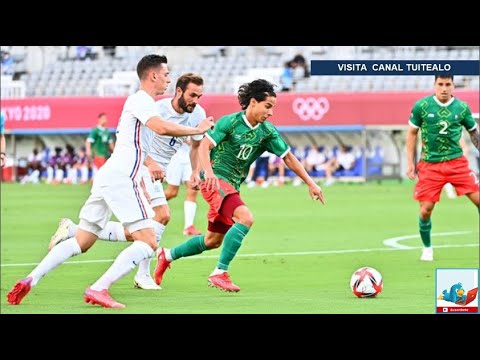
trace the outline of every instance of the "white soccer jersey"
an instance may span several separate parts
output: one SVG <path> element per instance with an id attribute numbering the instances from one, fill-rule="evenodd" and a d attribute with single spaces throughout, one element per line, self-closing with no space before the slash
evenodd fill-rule
<path id="1" fill-rule="evenodd" d="M 156 102 L 156 112 L 164 119 L 185 126 L 197 127 L 200 122 L 207 117 L 205 111 L 201 106 L 197 104 L 193 112 L 180 114 L 175 111 L 171 103 L 173 98 L 166 98 Z M 149 155 L 152 159 L 165 169 L 166 169 L 171 159 L 185 141 L 187 137 L 176 137 L 156 135 L 155 134 Z M 191 138 L 197 141 L 202 139 L 204 135 L 196 135 Z"/>
<path id="2" fill-rule="evenodd" d="M 114 151 L 103 167 L 99 171 L 97 175 L 102 172 L 106 175 L 121 174 L 137 180 L 141 179 L 141 173 L 138 169 L 143 165 L 146 155 L 150 152 L 152 143 L 155 133 L 145 126 L 148 119 L 158 114 L 154 99 L 143 90 L 139 90 L 134 94 L 129 96 L 125 102 L 116 133 L 117 140 L 115 146 Z"/>
<path id="3" fill-rule="evenodd" d="M 178 162 L 182 164 L 186 163 L 190 164 L 190 153 L 191 147 L 185 142 L 178 148 L 177 152 L 173 158 L 172 158 L 171 162 Z"/>

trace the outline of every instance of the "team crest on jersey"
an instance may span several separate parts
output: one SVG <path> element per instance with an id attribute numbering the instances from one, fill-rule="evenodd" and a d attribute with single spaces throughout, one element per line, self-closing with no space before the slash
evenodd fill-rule
<path id="1" fill-rule="evenodd" d="M 252 131 L 251 131 L 245 134 L 245 140 L 248 141 L 254 139 L 256 137 L 256 133 Z"/>

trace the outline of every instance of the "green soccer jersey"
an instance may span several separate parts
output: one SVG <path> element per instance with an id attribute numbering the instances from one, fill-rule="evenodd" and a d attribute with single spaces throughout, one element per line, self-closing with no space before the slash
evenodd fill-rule
<path id="1" fill-rule="evenodd" d="M 224 180 L 232 185 L 238 190 L 248 174 L 250 166 L 265 150 L 283 158 L 290 150 L 289 146 L 270 122 L 266 122 L 258 124 L 254 127 L 248 122 L 244 111 L 221 117 L 215 125 L 214 129 L 208 131 L 206 136 L 210 139 L 215 146 L 210 153 L 213 171 L 217 177 Z"/>
<path id="2" fill-rule="evenodd" d="M 472 115 L 468 105 L 464 102 L 454 98 L 444 104 L 439 101 L 435 96 L 428 96 L 416 102 L 412 110 L 410 118 L 410 124 L 421 129 L 422 143 L 422 159 L 427 162 L 441 162 L 451 160 L 462 156 L 462 150 L 459 143 L 462 133 L 462 127 L 464 127 L 469 131 L 473 130 L 477 125 Z"/>
<path id="3" fill-rule="evenodd" d="M 92 152 L 92 156 L 97 156 L 101 157 L 108 158 L 109 154 L 109 145 L 113 140 L 111 135 L 107 128 L 97 127 L 93 128 L 90 133 L 87 139 L 93 145 L 91 146 Z"/>

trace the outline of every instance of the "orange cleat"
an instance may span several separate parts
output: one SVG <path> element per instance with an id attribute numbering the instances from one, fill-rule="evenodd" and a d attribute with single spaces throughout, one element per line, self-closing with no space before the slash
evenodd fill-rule
<path id="1" fill-rule="evenodd" d="M 125 308 L 125 305 L 117 302 L 110 296 L 108 290 L 106 289 L 100 291 L 96 291 L 89 288 L 87 288 L 84 295 L 84 299 L 86 303 L 97 304 L 103 307 L 108 308 Z"/>
<path id="2" fill-rule="evenodd" d="M 7 299 L 8 303 L 12 305 L 16 305 L 20 304 L 23 298 L 30 292 L 31 288 L 31 283 L 33 279 L 30 277 L 26 278 L 18 281 L 7 295 Z"/>
<path id="3" fill-rule="evenodd" d="M 154 276 L 156 284 L 159 285 L 161 284 L 163 277 L 164 274 L 168 267 L 169 269 L 170 267 L 170 262 L 166 259 L 165 254 L 164 248 L 161 248 L 160 252 L 158 254 L 157 259 L 157 263 L 154 272 Z"/>
<path id="4" fill-rule="evenodd" d="M 233 283 L 232 282 L 227 272 L 224 272 L 224 273 L 216 275 L 209 276 L 208 281 L 208 285 L 212 287 L 215 287 L 228 292 L 236 292 L 240 291 L 240 287 L 239 287 Z"/>

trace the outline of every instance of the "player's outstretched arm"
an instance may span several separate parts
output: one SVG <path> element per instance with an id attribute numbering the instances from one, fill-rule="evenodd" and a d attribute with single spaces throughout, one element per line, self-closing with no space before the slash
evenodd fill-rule
<path id="1" fill-rule="evenodd" d="M 198 127 L 192 127 L 180 125 L 173 122 L 163 120 L 160 116 L 155 116 L 146 121 L 146 126 L 148 127 L 156 133 L 160 135 L 172 136 L 177 137 L 181 136 L 198 135 L 204 134 L 208 130 L 213 127 L 214 123 L 213 121 L 213 117 L 208 117 L 199 123 Z"/>
<path id="2" fill-rule="evenodd" d="M 319 200 L 322 204 L 326 204 L 325 203 L 324 197 L 321 189 L 313 180 L 308 174 L 306 170 L 292 152 L 290 150 L 283 159 L 286 165 L 300 177 L 308 186 L 310 195 L 313 200 Z"/>

